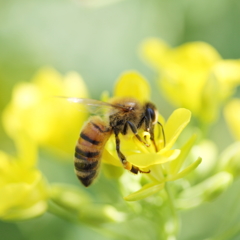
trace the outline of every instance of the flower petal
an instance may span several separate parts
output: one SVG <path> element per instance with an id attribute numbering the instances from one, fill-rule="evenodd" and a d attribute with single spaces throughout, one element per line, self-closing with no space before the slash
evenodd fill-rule
<path id="1" fill-rule="evenodd" d="M 132 97 L 137 99 L 142 102 L 149 101 L 150 97 L 150 87 L 148 83 L 143 76 L 141 76 L 138 72 L 134 71 L 129 71 L 120 76 L 116 84 L 114 92 L 114 96 L 119 97 Z"/>
<path id="2" fill-rule="evenodd" d="M 109 164 L 120 167 L 122 167 L 122 165 L 119 159 L 115 158 L 106 148 L 103 151 L 102 160 L 104 163 Z"/>
<path id="3" fill-rule="evenodd" d="M 229 87 L 233 87 L 240 82 L 240 60 L 223 60 L 221 61 L 220 61 L 214 66 L 213 71 L 218 80 L 222 83 L 231 86 Z M 227 89 L 228 91 L 228 88 Z"/>
<path id="4" fill-rule="evenodd" d="M 128 156 L 128 161 L 137 166 L 141 168 L 146 168 L 153 165 L 160 164 L 171 161 L 177 158 L 179 155 L 181 151 L 177 149 L 173 150 L 166 151 L 164 154 L 154 153 L 148 153 L 136 154 Z"/>
<path id="5" fill-rule="evenodd" d="M 147 197 L 163 189 L 165 184 L 163 183 L 162 183 L 154 182 L 156 183 L 152 183 L 144 185 L 141 189 L 136 192 L 131 194 L 123 198 L 127 201 L 136 201 Z"/>
<path id="6" fill-rule="evenodd" d="M 189 68 L 189 71 L 197 69 L 208 69 L 214 65 L 217 61 L 221 60 L 221 57 L 217 51 L 210 45 L 204 42 L 190 42 L 182 45 L 178 47 L 173 50 L 174 54 L 172 56 L 172 60 L 173 60 L 181 66 L 185 68 Z"/>
<path id="7" fill-rule="evenodd" d="M 178 108 L 180 109 L 175 110 L 169 118 L 165 126 L 165 130 L 166 144 L 167 142 L 166 147 L 168 149 L 170 149 L 173 145 L 182 131 L 186 126 L 189 122 L 191 118 L 191 113 L 189 110 L 182 108 Z"/>
<path id="8" fill-rule="evenodd" d="M 68 72 L 64 78 L 63 84 L 64 86 L 64 94 L 67 96 L 79 96 L 82 98 L 87 98 L 88 96 L 88 91 L 85 83 L 81 76 L 76 72 Z"/>
<path id="9" fill-rule="evenodd" d="M 177 174 L 186 158 L 193 145 L 195 141 L 197 136 L 195 135 L 193 135 L 188 141 L 181 149 L 181 153 L 179 155 L 175 160 L 170 162 L 170 175 L 174 175 Z"/>
<path id="10" fill-rule="evenodd" d="M 155 38 L 152 38 L 145 40 L 142 44 L 141 48 L 141 52 L 144 58 L 157 68 L 158 68 L 163 64 L 165 60 L 164 56 L 170 49 L 170 47 L 163 41 L 159 39 Z"/>
<path id="11" fill-rule="evenodd" d="M 221 89 L 220 91 L 220 86 L 219 82 L 214 75 L 210 75 L 203 87 L 201 95 L 199 98 L 201 103 L 200 105 L 201 107 L 199 108 L 198 117 L 204 122 L 214 122 L 218 116 L 219 111 L 220 97 Z"/>

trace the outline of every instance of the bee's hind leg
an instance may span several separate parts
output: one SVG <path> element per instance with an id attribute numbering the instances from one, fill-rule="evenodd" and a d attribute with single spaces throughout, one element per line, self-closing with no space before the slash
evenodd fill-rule
<path id="1" fill-rule="evenodd" d="M 116 149 L 118 156 L 122 163 L 124 168 L 130 171 L 135 174 L 138 174 L 138 172 L 143 173 L 148 173 L 151 171 L 145 172 L 141 170 L 137 167 L 133 165 L 129 162 L 128 162 L 126 158 L 122 153 L 120 150 L 120 140 L 118 134 L 118 132 L 116 131 L 114 131 L 115 135 L 116 145 Z"/>
<path id="2" fill-rule="evenodd" d="M 116 149 L 118 156 L 122 163 L 124 168 L 128 170 L 131 170 L 132 166 L 126 159 L 126 158 L 122 153 L 120 150 L 120 140 L 118 134 L 118 132 L 114 130 L 116 145 Z"/>

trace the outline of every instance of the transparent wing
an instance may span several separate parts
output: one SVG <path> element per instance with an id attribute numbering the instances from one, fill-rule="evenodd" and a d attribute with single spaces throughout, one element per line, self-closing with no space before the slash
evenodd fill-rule
<path id="1" fill-rule="evenodd" d="M 57 98 L 61 98 L 73 103 L 78 103 L 82 105 L 85 109 L 83 110 L 86 110 L 90 113 L 95 114 L 108 114 L 106 113 L 112 114 L 115 112 L 119 111 L 121 109 L 128 110 L 128 108 L 118 105 L 114 105 L 109 103 L 97 100 L 85 98 L 66 97 L 62 96 L 57 96 Z M 80 109 L 82 110 L 84 109 Z"/>

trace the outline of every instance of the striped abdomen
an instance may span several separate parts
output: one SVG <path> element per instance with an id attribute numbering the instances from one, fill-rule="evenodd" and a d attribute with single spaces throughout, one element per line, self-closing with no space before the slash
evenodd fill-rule
<path id="1" fill-rule="evenodd" d="M 101 118 L 96 116 L 91 118 L 88 123 L 84 126 L 80 134 L 75 150 L 75 162 L 74 160 L 76 174 L 79 179 L 86 187 L 90 185 L 96 177 L 98 173 L 101 158 L 104 147 L 107 141 L 111 135 L 112 131 Z"/>

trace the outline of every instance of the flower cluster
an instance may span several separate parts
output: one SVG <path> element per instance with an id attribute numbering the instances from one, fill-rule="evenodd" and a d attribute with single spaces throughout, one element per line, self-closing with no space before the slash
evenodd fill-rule
<path id="1" fill-rule="evenodd" d="M 70 72 L 64 77 L 60 75 L 57 71 L 51 68 L 43 68 L 36 74 L 30 83 L 19 83 L 13 90 L 12 100 L 11 101 L 6 108 L 3 114 L 3 123 L 6 131 L 11 138 L 18 142 L 18 137 L 24 133 L 28 135 L 30 139 L 36 143 L 37 145 L 47 147 L 61 154 L 61 155 L 72 154 L 72 150 L 78 135 L 79 129 L 87 117 L 87 112 L 78 112 L 79 109 L 77 105 L 71 105 L 66 101 L 61 101 L 55 96 L 74 96 L 83 98 L 88 96 L 87 90 L 84 82 L 78 74 L 74 72 Z"/>
<path id="2" fill-rule="evenodd" d="M 203 202 L 212 200 L 224 191 L 239 175 L 239 142 L 232 144 L 218 156 L 215 143 L 207 138 L 207 133 L 202 131 L 216 120 L 221 107 L 233 94 L 240 80 L 240 60 L 223 60 L 214 48 L 207 44 L 201 42 L 189 43 L 174 49 L 170 48 L 166 43 L 156 39 L 149 39 L 142 46 L 143 55 L 157 70 L 159 74 L 159 85 L 170 101 L 177 107 L 166 120 L 159 110 L 158 121 L 154 128 L 155 144 L 150 140 L 150 133 L 138 128 L 138 133 L 147 144 L 141 143 L 131 131 L 126 135 L 120 135 L 120 147 L 128 162 L 140 169 L 143 173 L 136 175 L 124 170 L 116 150 L 116 142 L 114 134 L 109 139 L 102 153 L 103 171 L 106 177 L 110 176 L 115 178 L 120 191 L 122 191 L 126 201 L 132 201 L 135 207 L 142 203 L 147 208 L 156 210 L 157 218 L 164 222 L 161 236 L 171 237 L 176 235 L 179 227 L 176 209 L 187 209 L 198 206 Z M 118 211 L 118 204 L 96 204 L 91 192 L 69 184 L 51 183 L 38 168 L 39 148 L 47 148 L 52 150 L 58 158 L 62 156 L 72 159 L 76 140 L 78 139 L 80 129 L 88 115 L 88 111 L 80 111 L 81 105 L 69 103 L 58 96 L 88 98 L 88 92 L 82 78 L 75 72 L 68 73 L 63 77 L 56 70 L 49 68 L 42 68 L 29 83 L 20 83 L 14 87 L 11 101 L 6 107 L 3 113 L 3 124 L 6 132 L 16 145 L 17 154 L 15 158 L 0 150 L 0 220 L 19 220 L 32 218 L 40 215 L 47 211 L 75 222 L 83 222 L 97 228 L 106 223 L 123 222 L 128 220 L 128 211 Z M 122 74 L 117 81 L 111 99 L 108 94 L 102 94 L 102 101 L 109 101 L 113 98 L 124 97 L 134 98 L 141 103 L 151 102 L 151 89 L 145 78 L 136 71 L 129 71 Z M 240 99 L 233 99 L 226 104 L 224 115 L 236 139 L 240 139 L 239 117 L 236 113 L 240 111 Z M 101 182 L 104 177 L 100 174 L 100 180 L 92 188 L 94 193 L 112 191 L 117 189 L 101 186 Z M 192 114 L 200 121 L 195 121 L 189 126 Z M 167 216 L 158 213 L 163 211 Z M 170 207 L 171 211 L 165 210 Z M 144 212 L 139 210 L 140 215 Z"/>
<path id="3" fill-rule="evenodd" d="M 214 48 L 208 44 L 203 42 L 191 42 L 175 48 L 172 48 L 162 41 L 154 38 L 145 41 L 142 46 L 142 51 L 144 58 L 159 72 L 159 85 L 162 91 L 170 102 L 176 106 L 184 107 L 192 111 L 193 115 L 203 122 L 208 123 L 214 122 L 217 118 L 219 113 L 219 109 L 223 103 L 228 98 L 234 93 L 236 87 L 240 82 L 240 60 L 224 60 Z"/>
<path id="4" fill-rule="evenodd" d="M 1 150 L 0 153 L 0 219 L 9 220 L 16 220 L 32 218 L 42 214 L 47 210 L 48 188 L 47 184 L 42 174 L 36 167 L 36 154 L 33 154 L 36 152 L 34 147 L 26 138 L 21 140 L 21 146 L 19 149 L 20 151 L 17 158 L 13 158 Z"/>
<path id="5" fill-rule="evenodd" d="M 87 97 L 87 91 L 84 82 L 78 74 L 73 72 L 68 74 L 63 78 L 56 70 L 49 68 L 44 68 L 39 71 L 30 83 L 19 83 L 13 90 L 12 100 L 5 109 L 3 113 L 3 124 L 7 133 L 15 143 L 17 150 L 17 157 L 12 157 L 1 151 L 0 158 L 0 218 L 7 220 L 25 219 L 34 217 L 42 214 L 46 211 L 48 206 L 47 201 L 49 197 L 49 187 L 41 172 L 37 169 L 38 147 L 43 146 L 47 147 L 62 155 L 71 154 L 79 129 L 78 124 L 82 124 L 86 117 L 86 113 L 81 114 L 76 110 L 76 106 L 71 106 L 64 102 L 60 103 L 54 98 L 55 96 L 70 95 L 74 94 L 80 97 Z"/>
<path id="6" fill-rule="evenodd" d="M 180 192 L 176 200 L 176 205 L 180 208 L 188 208 L 197 206 L 203 202 L 212 200 L 229 187 L 234 180 L 239 176 L 239 141 L 232 144 L 219 155 L 216 149 L 216 144 L 207 138 L 209 133 L 206 131 L 212 123 L 216 121 L 220 113 L 221 107 L 224 107 L 224 116 L 233 135 L 238 141 L 240 140 L 240 129 L 239 125 L 240 117 L 239 113 L 240 109 L 240 100 L 237 98 L 231 99 L 235 93 L 237 88 L 240 84 L 240 60 L 224 60 L 214 48 L 208 44 L 203 42 L 193 42 L 187 43 L 175 48 L 172 48 L 162 40 L 153 38 L 145 41 L 141 47 L 142 57 L 158 71 L 158 81 L 160 88 L 170 102 L 176 106 L 184 107 L 190 110 L 197 120 L 196 128 L 200 134 L 200 138 L 193 148 L 191 154 L 196 157 L 196 153 L 201 155 L 203 161 L 199 168 L 195 171 L 195 177 L 189 180 L 193 180 L 194 184 L 185 189 Z M 159 171 L 157 175 L 159 178 Z"/>

